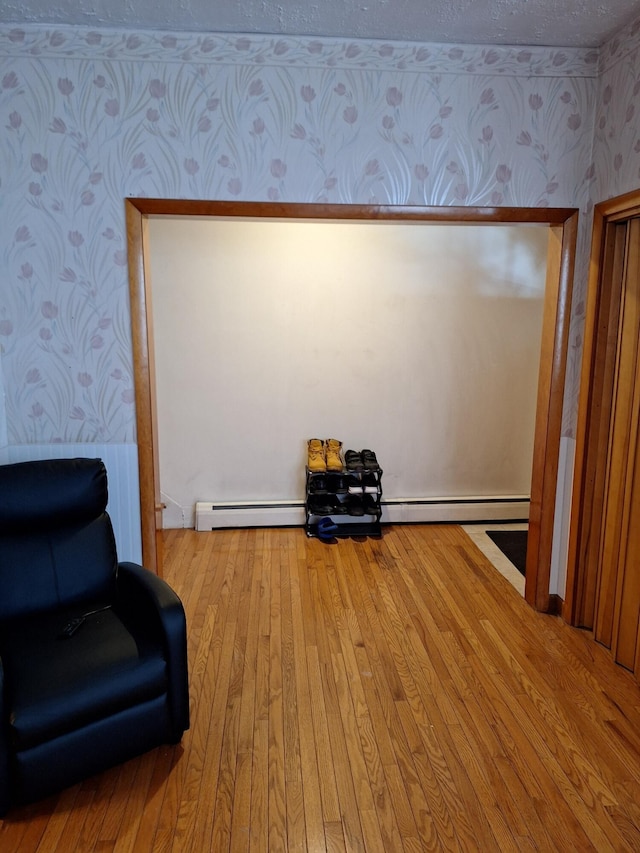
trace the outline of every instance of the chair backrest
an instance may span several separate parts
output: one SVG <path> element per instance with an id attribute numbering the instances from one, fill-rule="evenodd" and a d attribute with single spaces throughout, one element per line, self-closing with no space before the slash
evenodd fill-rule
<path id="1" fill-rule="evenodd" d="M 63 603 L 110 598 L 114 589 L 117 570 L 117 553 L 111 522 L 106 510 L 108 494 L 106 469 L 101 459 L 76 458 L 26 462 L 0 466 L 0 621 L 26 614 L 58 608 Z"/>

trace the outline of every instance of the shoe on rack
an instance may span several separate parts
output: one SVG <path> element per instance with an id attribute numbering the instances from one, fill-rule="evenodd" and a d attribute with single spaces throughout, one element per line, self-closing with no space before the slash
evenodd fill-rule
<path id="1" fill-rule="evenodd" d="M 328 439 L 325 441 L 326 461 L 327 470 L 333 472 L 342 472 L 343 468 L 343 463 L 341 454 L 342 442 L 335 439 Z"/>
<path id="2" fill-rule="evenodd" d="M 332 514 L 336 515 L 345 514 L 349 512 L 347 504 L 347 500 L 345 500 L 345 496 L 341 494 L 335 496 L 334 503 L 334 508 Z"/>
<path id="3" fill-rule="evenodd" d="M 365 494 L 377 495 L 379 490 L 379 481 L 374 472 L 367 472 L 362 478 L 362 489 Z"/>
<path id="4" fill-rule="evenodd" d="M 340 473 L 329 473 L 326 479 L 327 487 L 327 491 L 336 494 L 345 494 L 348 492 L 348 488 L 346 478 Z"/>
<path id="5" fill-rule="evenodd" d="M 317 524 L 317 534 L 319 539 L 327 541 L 333 540 L 333 534 L 338 530 L 338 526 L 328 517 L 324 517 L 319 520 Z"/>
<path id="6" fill-rule="evenodd" d="M 327 495 L 325 496 L 315 494 L 309 495 L 307 507 L 310 513 L 314 515 L 328 516 L 335 512 L 335 502 L 331 500 L 331 497 Z"/>
<path id="7" fill-rule="evenodd" d="M 347 480 L 348 492 L 350 494 L 363 495 L 363 484 L 362 477 L 354 474 L 352 474 L 347 476 Z"/>
<path id="8" fill-rule="evenodd" d="M 361 454 L 354 450 L 350 449 L 345 452 L 345 463 L 348 470 L 353 471 L 364 471 L 364 466 L 362 460 Z"/>
<path id="9" fill-rule="evenodd" d="M 325 494 L 329 491 L 328 486 L 328 478 L 324 475 L 324 472 L 318 472 L 309 478 L 309 493 L 315 495 L 321 495 Z"/>
<path id="10" fill-rule="evenodd" d="M 345 502 L 348 514 L 352 516 L 363 516 L 365 511 L 362 496 L 349 494 Z"/>
<path id="11" fill-rule="evenodd" d="M 362 462 L 364 469 L 369 470 L 378 470 L 379 466 L 376 455 L 372 450 L 368 449 L 363 449 L 361 452 L 361 456 Z"/>
<path id="12" fill-rule="evenodd" d="M 380 505 L 378 501 L 374 496 L 369 494 L 365 494 L 363 500 L 363 509 L 365 514 L 372 515 L 378 515 L 380 510 Z"/>
<path id="13" fill-rule="evenodd" d="M 319 439 L 312 439 L 308 441 L 308 459 L 307 466 L 310 472 L 325 472 L 327 468 L 325 447 L 323 441 Z"/>

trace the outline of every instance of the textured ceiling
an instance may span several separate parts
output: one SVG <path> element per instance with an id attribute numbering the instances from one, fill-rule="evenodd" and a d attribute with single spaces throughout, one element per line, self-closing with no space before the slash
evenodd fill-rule
<path id="1" fill-rule="evenodd" d="M 279 0 L 146 0 L 0 0 L 0 23 L 76 24 L 97 27 L 183 31 L 254 33 L 474 44 L 518 44 L 575 47 L 597 47 L 640 14 L 640 0 Z"/>

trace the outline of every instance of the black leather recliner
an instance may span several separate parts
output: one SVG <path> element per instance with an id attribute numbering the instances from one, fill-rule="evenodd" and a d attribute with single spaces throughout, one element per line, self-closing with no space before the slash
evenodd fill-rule
<path id="1" fill-rule="evenodd" d="M 189 724 L 189 705 L 185 615 L 180 599 L 162 579 L 137 564 L 119 563 L 111 522 L 107 512 L 107 474 L 102 460 L 81 458 L 29 462 L 0 466 L 0 815 L 11 806 L 39 799 L 163 743 L 178 743 Z"/>

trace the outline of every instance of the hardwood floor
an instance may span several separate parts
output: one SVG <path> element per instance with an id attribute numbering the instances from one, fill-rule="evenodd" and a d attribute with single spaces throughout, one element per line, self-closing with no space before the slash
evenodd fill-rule
<path id="1" fill-rule="evenodd" d="M 171 851 L 196 853 L 230 851 L 484 851 L 640 851 L 640 687 L 588 634 L 568 627 L 557 618 L 535 613 L 457 526 L 389 526 L 381 539 L 324 544 L 295 529 L 165 532 L 165 576 L 184 600 L 189 629 L 192 722 L 180 746 L 160 748 L 38 804 L 16 810 L 0 823 L 0 850 L 4 853 L 39 851 Z"/>

